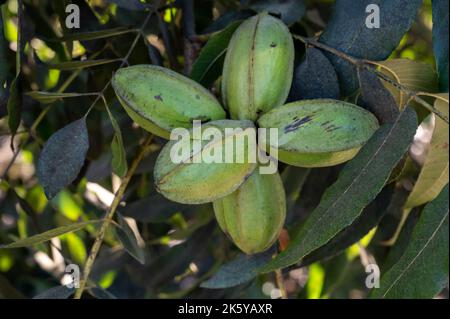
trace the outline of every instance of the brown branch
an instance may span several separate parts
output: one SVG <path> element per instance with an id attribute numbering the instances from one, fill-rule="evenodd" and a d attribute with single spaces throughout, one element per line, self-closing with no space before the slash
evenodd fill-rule
<path id="1" fill-rule="evenodd" d="M 149 135 L 144 142 L 138 153 L 132 162 L 126 175 L 123 179 L 116 193 L 112 203 L 106 214 L 106 217 L 99 230 L 87 260 L 84 266 L 82 277 L 80 281 L 80 287 L 75 291 L 74 299 L 80 299 L 88 281 L 92 267 L 101 247 L 106 231 L 114 216 L 121 201 L 127 187 L 138 166 L 148 151 L 152 140 L 153 136 Z"/>
<path id="2" fill-rule="evenodd" d="M 308 45 L 310 45 L 318 48 L 333 54 L 346 61 L 352 64 L 358 68 L 363 68 L 368 70 L 374 73 L 381 79 L 389 83 L 399 90 L 405 93 L 409 99 L 413 100 L 420 104 L 428 110 L 436 115 L 443 120 L 449 125 L 449 118 L 433 106 L 421 98 L 419 95 L 420 92 L 416 92 L 412 90 L 400 83 L 392 79 L 383 73 L 375 69 L 372 65 L 376 65 L 376 62 L 368 60 L 355 58 L 345 53 L 313 39 L 307 38 L 297 35 L 293 35 L 293 38 L 299 40 Z"/>

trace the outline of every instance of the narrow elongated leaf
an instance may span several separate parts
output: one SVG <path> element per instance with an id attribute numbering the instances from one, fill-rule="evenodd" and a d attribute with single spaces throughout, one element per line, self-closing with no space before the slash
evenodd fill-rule
<path id="1" fill-rule="evenodd" d="M 221 75 L 225 55 L 229 42 L 234 32 L 241 23 L 241 21 L 236 21 L 231 24 L 225 29 L 211 36 L 207 43 L 201 51 L 199 56 L 193 65 L 190 77 L 194 80 L 200 83 L 206 87 L 208 87 Z"/>
<path id="2" fill-rule="evenodd" d="M 41 103 L 46 104 L 50 104 L 60 99 L 67 98 L 71 98 L 83 96 L 86 96 L 86 94 L 78 93 L 61 93 L 53 92 L 37 91 L 33 91 L 31 92 L 27 92 L 26 94 L 33 99 Z"/>
<path id="3" fill-rule="evenodd" d="M 39 158 L 37 172 L 38 178 L 44 189 L 46 196 L 50 199 L 54 197 L 60 190 L 74 181 L 78 174 L 84 163 L 87 151 L 89 147 L 88 134 L 85 119 L 84 117 L 64 127 L 51 136 L 44 146 Z"/>
<path id="4" fill-rule="evenodd" d="M 76 41 L 74 40 L 80 41 L 84 41 L 93 40 L 116 36 L 132 32 L 133 30 L 129 28 L 125 27 L 118 27 L 118 28 L 96 31 L 85 32 L 79 33 L 67 34 L 61 37 L 57 38 L 49 38 L 51 39 L 44 38 L 43 40 L 47 42 L 55 42 Z"/>
<path id="5" fill-rule="evenodd" d="M 298 21 L 303 17 L 306 8 L 303 0 L 259 0 L 255 1 L 251 1 L 250 7 L 256 11 L 259 12 L 267 11 L 274 14 L 279 15 L 284 22 L 289 25 Z"/>
<path id="6" fill-rule="evenodd" d="M 270 249 L 262 253 L 254 255 L 246 255 L 242 254 L 234 260 L 224 265 L 209 279 L 201 284 L 201 288 L 218 289 L 222 289 L 236 286 L 248 282 L 257 276 L 259 272 L 259 268 L 270 260 L 275 251 L 274 246 Z"/>
<path id="7" fill-rule="evenodd" d="M 324 98 L 339 99 L 340 95 L 340 91 L 338 79 L 334 67 L 325 55 L 320 50 L 313 48 L 308 48 L 306 52 L 305 59 L 295 70 L 294 77 L 290 94 L 289 99 L 291 101 L 306 99 L 315 99 Z"/>
<path id="8" fill-rule="evenodd" d="M 19 74 L 14 80 L 11 85 L 9 97 L 7 104 L 8 120 L 8 125 L 12 136 L 11 143 L 13 138 L 19 127 L 21 121 L 22 111 L 22 103 L 21 80 L 21 74 Z"/>
<path id="9" fill-rule="evenodd" d="M 72 295 L 75 291 L 75 289 L 71 289 L 66 287 L 67 286 L 58 286 L 49 289 L 35 296 L 33 299 L 67 299 L 72 296 Z"/>
<path id="10" fill-rule="evenodd" d="M 318 206 L 311 214 L 301 229 L 292 240 L 288 248 L 262 269 L 265 272 L 294 264 L 316 249 L 326 244 L 341 231 L 350 225 L 360 216 L 361 212 L 379 193 L 387 181 L 391 172 L 406 152 L 413 139 L 417 126 L 417 118 L 414 111 L 408 108 L 400 114 L 395 123 L 382 126 L 362 149 L 355 158 L 348 163 L 340 174 L 338 179 L 332 186 L 327 189 Z"/>
<path id="11" fill-rule="evenodd" d="M 108 108 L 107 109 L 108 114 L 115 133 L 113 139 L 111 143 L 112 159 L 112 168 L 114 173 L 121 177 L 125 176 L 127 172 L 128 168 L 127 163 L 126 153 L 121 132 L 120 127 L 116 120 Z"/>
<path id="12" fill-rule="evenodd" d="M 99 287 L 94 287 L 90 289 L 89 290 L 89 291 L 92 295 L 98 299 L 118 299 L 118 298 L 106 290 Z"/>
<path id="13" fill-rule="evenodd" d="M 137 11 L 144 10 L 150 7 L 150 5 L 139 1 L 140 0 L 107 0 L 107 2 L 116 4 L 118 7 L 130 10 L 135 10 Z"/>
<path id="14" fill-rule="evenodd" d="M 117 236 L 126 251 L 134 258 L 143 265 L 145 264 L 145 253 L 143 249 L 139 244 L 135 235 L 133 231 L 126 220 L 121 214 L 117 214 L 118 221 L 120 227 L 116 229 Z"/>
<path id="15" fill-rule="evenodd" d="M 432 115 L 435 119 L 435 126 L 427 155 L 419 176 L 410 195 L 405 205 L 406 208 L 412 208 L 423 204 L 436 198 L 443 188 L 449 181 L 449 131 L 448 124 L 436 116 Z M 443 99 L 436 99 L 435 107 L 448 117 L 449 111 L 448 94 L 441 95 Z"/>
<path id="16" fill-rule="evenodd" d="M 65 70 L 63 71 L 71 70 L 75 70 L 85 68 L 102 65 L 117 62 L 122 60 L 120 59 L 98 59 L 96 60 L 91 60 L 75 61 L 63 62 L 59 63 L 45 64 L 48 68 L 52 69 Z"/>
<path id="17" fill-rule="evenodd" d="M 449 40 L 448 36 L 449 28 L 449 0 L 432 0 L 433 34 L 433 45 L 436 58 L 437 69 L 439 74 L 440 88 L 442 92 L 449 92 Z"/>
<path id="18" fill-rule="evenodd" d="M 6 249 L 27 247 L 39 244 L 47 241 L 55 237 L 82 229 L 89 225 L 98 223 L 103 220 L 90 220 L 92 221 L 81 222 L 55 228 L 50 230 L 27 238 L 21 239 L 9 244 L 0 245 L 0 249 Z"/>
<path id="19" fill-rule="evenodd" d="M 393 59 L 379 62 L 380 67 L 380 71 L 399 83 L 414 91 L 423 92 L 435 93 L 439 91 L 439 88 L 436 71 L 428 64 L 407 59 Z M 398 106 L 403 109 L 408 98 L 406 94 L 385 81 L 382 82 L 394 97 Z"/>
<path id="20" fill-rule="evenodd" d="M 146 223 L 161 223 L 166 221 L 173 215 L 178 212 L 184 211 L 189 208 L 189 206 L 171 201 L 167 199 L 158 193 L 153 195 L 128 204 L 125 208 L 122 209 L 122 214 L 137 220 L 138 221 Z"/>
<path id="21" fill-rule="evenodd" d="M 204 35 L 207 34 L 211 34 L 222 30 L 229 26 L 232 23 L 240 20 L 244 20 L 254 15 L 255 13 L 253 10 L 248 9 L 244 10 L 234 11 L 229 11 L 223 14 L 215 20 L 206 28 L 200 33 Z"/>
<path id="22" fill-rule="evenodd" d="M 374 290 L 371 296 L 373 298 L 414 298 L 421 299 L 434 297 L 444 288 L 448 281 L 449 271 L 449 198 L 448 185 L 435 200 L 426 206 L 414 230 L 409 244 L 405 252 L 397 263 L 386 273 L 382 276 L 379 289 Z"/>
<path id="23" fill-rule="evenodd" d="M 393 186 L 387 186 L 378 194 L 377 198 L 364 208 L 359 217 L 354 222 L 339 233 L 327 243 L 302 259 L 301 265 L 304 266 L 314 263 L 314 262 L 335 256 L 364 237 L 371 230 L 376 226 L 389 209 L 390 200 L 392 196 Z"/>
<path id="24" fill-rule="evenodd" d="M 384 87 L 381 81 L 376 74 L 366 69 L 358 69 L 358 75 L 361 88 L 363 106 L 375 115 L 381 124 L 394 122 L 398 116 L 399 112 L 396 102 L 389 90 Z"/>
<path id="25" fill-rule="evenodd" d="M 381 61 L 386 59 L 397 46 L 403 36 L 412 24 L 420 7 L 422 6 L 422 0 L 361 0 L 357 1 L 347 0 L 337 0 L 335 6 L 333 16 L 320 38 L 320 41 L 332 47 L 355 57 Z M 335 67 L 344 90 L 344 94 L 348 95 L 352 93 L 357 89 L 358 85 L 356 70 L 354 66 L 334 55 L 328 54 L 327 55 Z M 378 13 L 371 10 L 366 13 L 366 8 L 370 5 L 377 5 L 379 9 Z M 377 15 L 380 19 L 379 29 L 375 26 L 371 28 L 376 21 Z"/>

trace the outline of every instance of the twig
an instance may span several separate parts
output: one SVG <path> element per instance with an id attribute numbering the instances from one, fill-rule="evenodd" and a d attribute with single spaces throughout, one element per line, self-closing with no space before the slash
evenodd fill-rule
<path id="1" fill-rule="evenodd" d="M 146 154 L 149 149 L 153 136 L 149 135 L 144 142 L 136 157 L 132 162 L 128 171 L 121 183 L 119 188 L 116 193 L 113 201 L 99 230 L 87 260 L 84 266 L 82 277 L 80 281 L 80 287 L 76 291 L 74 297 L 76 299 L 80 299 L 84 290 L 94 263 L 103 241 L 107 229 L 113 218 L 128 185 L 137 167 Z"/>
<path id="2" fill-rule="evenodd" d="M 148 23 L 154 11 L 150 11 L 138 31 L 131 45 L 129 50 L 124 58 L 122 58 L 122 61 L 119 67 L 119 69 L 123 67 L 124 66 L 129 64 L 128 60 L 137 44 L 141 36 L 141 32 L 144 30 Z M 102 90 L 97 96 L 86 112 L 85 117 L 87 117 L 93 108 L 96 104 L 104 95 L 106 91 L 110 86 L 112 81 L 112 79 L 110 79 L 106 84 Z"/>
<path id="3" fill-rule="evenodd" d="M 362 59 L 358 59 L 318 41 L 313 39 L 307 38 L 297 35 L 293 35 L 293 38 L 299 40 L 308 45 L 310 45 L 331 53 L 348 62 L 359 68 L 363 68 L 368 70 L 376 74 L 380 78 L 385 81 L 389 83 L 399 90 L 405 93 L 410 99 L 415 101 L 420 104 L 428 110 L 434 113 L 448 124 L 449 124 L 449 118 L 437 109 L 432 105 L 428 103 L 419 96 L 418 92 L 411 90 L 407 87 L 400 83 L 392 79 L 383 73 L 375 69 L 372 65 L 377 65 L 377 63 L 373 61 Z"/>
<path id="4" fill-rule="evenodd" d="M 194 0 L 182 0 L 183 20 L 183 24 L 184 46 L 184 55 L 185 59 L 184 64 L 184 71 L 185 75 L 189 75 L 191 71 L 194 62 L 200 50 L 200 45 L 196 34 L 194 8 Z"/>
<path id="5" fill-rule="evenodd" d="M 283 274 L 281 269 L 278 269 L 274 271 L 275 275 L 275 280 L 278 288 L 280 291 L 282 300 L 283 299 L 288 299 L 288 298 L 284 282 Z"/>

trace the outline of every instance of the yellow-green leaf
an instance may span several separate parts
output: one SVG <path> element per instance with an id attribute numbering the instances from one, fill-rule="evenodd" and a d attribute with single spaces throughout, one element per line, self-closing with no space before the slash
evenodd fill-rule
<path id="1" fill-rule="evenodd" d="M 68 233 L 80 230 L 88 225 L 101 222 L 103 220 L 90 220 L 92 221 L 81 222 L 55 228 L 50 230 L 27 238 L 21 239 L 9 244 L 0 245 L 0 249 L 5 249 L 16 248 L 27 247 L 39 244 L 47 241 L 55 237 Z"/>
<path id="2" fill-rule="evenodd" d="M 449 181 L 449 131 L 448 124 L 435 115 L 430 115 L 435 118 L 435 126 L 426 159 L 414 187 L 407 200 L 405 207 L 410 208 L 418 206 L 430 201 L 437 197 L 443 188 Z M 437 98 L 435 102 L 435 107 L 448 117 L 449 113 L 449 94 L 439 94 L 441 98 Z"/>
<path id="3" fill-rule="evenodd" d="M 437 77 L 437 75 L 432 66 L 427 64 L 407 59 L 393 59 L 377 63 L 381 69 L 380 71 L 384 73 L 401 84 L 414 91 L 434 93 L 438 92 L 439 88 Z M 384 83 L 396 100 L 397 104 L 401 107 L 403 107 L 407 101 L 407 95 L 385 81 Z"/>

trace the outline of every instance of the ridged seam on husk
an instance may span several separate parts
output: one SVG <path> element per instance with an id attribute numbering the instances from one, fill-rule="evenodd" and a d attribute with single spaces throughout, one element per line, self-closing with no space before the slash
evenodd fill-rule
<path id="1" fill-rule="evenodd" d="M 166 179 L 175 173 L 180 169 L 186 165 L 189 164 L 187 161 L 191 161 L 194 157 L 204 152 L 206 150 L 202 147 L 197 153 L 193 154 L 192 154 L 187 158 L 186 158 L 186 162 L 184 162 L 177 164 L 172 171 L 169 172 L 162 177 L 161 177 L 160 181 L 157 185 L 165 184 L 164 179 Z M 214 143 L 209 143 L 205 145 L 212 147 L 211 148 L 217 143 L 224 143 L 229 139 L 235 139 L 233 138 L 238 137 L 241 135 L 245 134 L 245 129 L 250 128 L 254 128 L 252 123 L 252 126 L 250 126 L 243 128 L 243 132 L 239 134 L 237 134 L 225 135 L 223 139 Z M 240 121 L 243 122 L 251 123 L 250 121 Z M 211 125 L 209 125 L 214 127 L 214 123 L 211 123 Z M 216 126 L 216 128 L 220 128 L 218 127 Z M 168 144 L 171 143 L 170 141 Z"/>
<path id="2" fill-rule="evenodd" d="M 276 240 L 284 224 L 286 213 L 285 193 L 282 181 L 278 173 L 274 175 L 260 175 L 257 168 L 249 177 L 236 191 L 225 197 L 218 200 L 213 203 L 216 218 L 221 228 L 241 250 L 248 254 L 251 254 L 263 251 L 271 247 Z M 262 222 L 265 222 L 263 232 L 256 237 L 248 237 L 253 229 L 243 229 L 249 226 L 242 221 L 246 214 L 258 214 L 258 209 L 263 209 L 265 213 Z M 271 205 L 274 201 L 270 201 L 269 207 L 259 206 L 257 205 L 266 205 L 266 202 L 260 203 L 255 203 L 255 211 L 247 211 L 249 200 L 254 200 L 252 195 L 256 195 L 258 199 L 261 184 L 256 182 L 270 183 L 274 183 L 272 190 L 268 184 L 263 185 L 265 191 L 269 191 L 268 196 L 273 196 L 273 200 L 277 203 Z M 259 244 L 254 241 L 263 240 L 260 236 L 264 237 L 269 235 Z M 256 224 L 251 227 L 259 227 Z M 270 177 L 269 181 L 266 179 Z M 273 208 L 276 210 L 269 210 Z"/>

